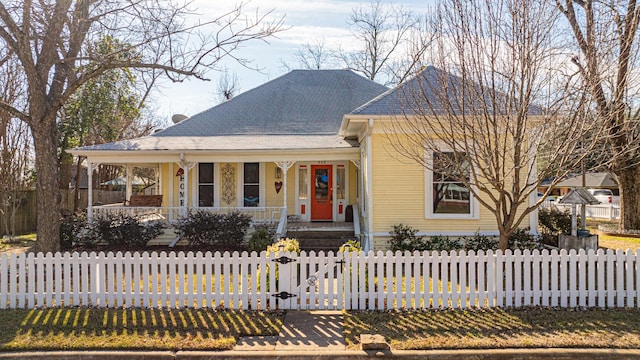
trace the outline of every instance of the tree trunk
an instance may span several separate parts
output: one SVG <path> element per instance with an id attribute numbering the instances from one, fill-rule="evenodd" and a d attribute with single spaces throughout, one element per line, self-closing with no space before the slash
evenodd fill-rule
<path id="1" fill-rule="evenodd" d="M 640 165 L 633 165 L 616 172 L 617 177 L 620 190 L 620 220 L 619 225 L 621 230 L 635 230 L 640 229 Z"/>
<path id="2" fill-rule="evenodd" d="M 31 128 L 34 139 L 36 176 L 37 204 L 37 239 L 35 247 L 35 251 L 40 252 L 54 252 L 59 251 L 60 247 L 59 238 L 60 196 L 57 160 L 57 146 L 58 138 L 55 117 L 51 115 L 47 115 L 37 119 L 39 125 Z"/>
<path id="3" fill-rule="evenodd" d="M 503 231 L 501 231 L 499 237 L 499 248 L 504 252 L 508 247 L 508 242 L 510 235 Z"/>

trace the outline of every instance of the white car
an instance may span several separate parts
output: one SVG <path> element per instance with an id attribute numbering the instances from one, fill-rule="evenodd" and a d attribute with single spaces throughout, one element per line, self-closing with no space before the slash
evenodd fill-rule
<path id="1" fill-rule="evenodd" d="M 601 204 L 617 204 L 621 201 L 620 200 L 619 196 L 615 196 L 611 190 L 609 189 L 588 189 L 589 193 L 591 193 L 595 198 L 601 202 Z"/>

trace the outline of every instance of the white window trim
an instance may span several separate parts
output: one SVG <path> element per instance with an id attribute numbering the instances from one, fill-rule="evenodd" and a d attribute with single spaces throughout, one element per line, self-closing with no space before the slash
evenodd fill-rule
<path id="1" fill-rule="evenodd" d="M 477 192 L 477 188 L 472 185 L 474 191 L 470 192 L 470 214 L 439 214 L 433 212 L 433 171 L 425 167 L 425 180 L 424 184 L 425 202 L 425 219 L 458 219 L 479 220 L 480 216 L 479 202 L 475 198 L 473 192 Z M 429 167 L 433 168 L 433 151 L 425 147 L 425 160 Z M 439 148 L 439 150 L 444 152 L 453 151 L 449 147 L 442 144 Z"/>

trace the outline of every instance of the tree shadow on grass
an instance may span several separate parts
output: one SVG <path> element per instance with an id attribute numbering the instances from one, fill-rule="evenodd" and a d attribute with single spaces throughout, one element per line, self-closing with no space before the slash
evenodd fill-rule
<path id="1" fill-rule="evenodd" d="M 354 347 L 359 344 L 359 334 L 374 333 L 383 335 L 395 349 L 453 349 L 476 348 L 559 347 L 574 348 L 578 347 L 619 348 L 640 348 L 640 309 L 566 309 L 530 307 L 515 309 L 475 309 L 372 312 L 351 312 L 345 315 L 345 340 L 349 346 Z"/>
<path id="2" fill-rule="evenodd" d="M 51 308 L 27 310 L 23 309 L 0 310 L 0 351 L 23 350 L 60 350 L 83 349 L 117 350 L 130 349 L 178 350 L 226 350 L 233 347 L 237 338 L 243 336 L 277 335 L 283 323 L 284 313 L 280 312 L 222 310 L 185 308 L 186 309 L 111 309 L 78 307 L 80 308 Z"/>

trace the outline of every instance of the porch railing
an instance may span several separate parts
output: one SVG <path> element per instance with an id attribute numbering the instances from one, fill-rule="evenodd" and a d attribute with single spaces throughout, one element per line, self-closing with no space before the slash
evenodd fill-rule
<path id="1" fill-rule="evenodd" d="M 287 232 L 288 218 L 288 212 L 286 207 L 282 210 L 281 214 L 277 228 L 276 233 L 276 239 L 280 239 L 281 238 L 286 237 Z"/>
<path id="2" fill-rule="evenodd" d="M 234 211 L 238 211 L 252 216 L 252 222 L 255 224 L 278 224 L 284 208 L 280 207 L 242 207 L 232 208 L 210 207 L 194 207 L 190 208 L 178 207 L 135 207 L 119 205 L 114 205 L 96 206 L 92 207 L 92 214 L 93 218 L 111 215 L 115 215 L 124 214 L 135 217 L 143 221 L 160 221 L 168 223 L 172 223 L 178 220 L 185 215 L 185 211 L 205 211 L 215 213 L 230 213 Z"/>

